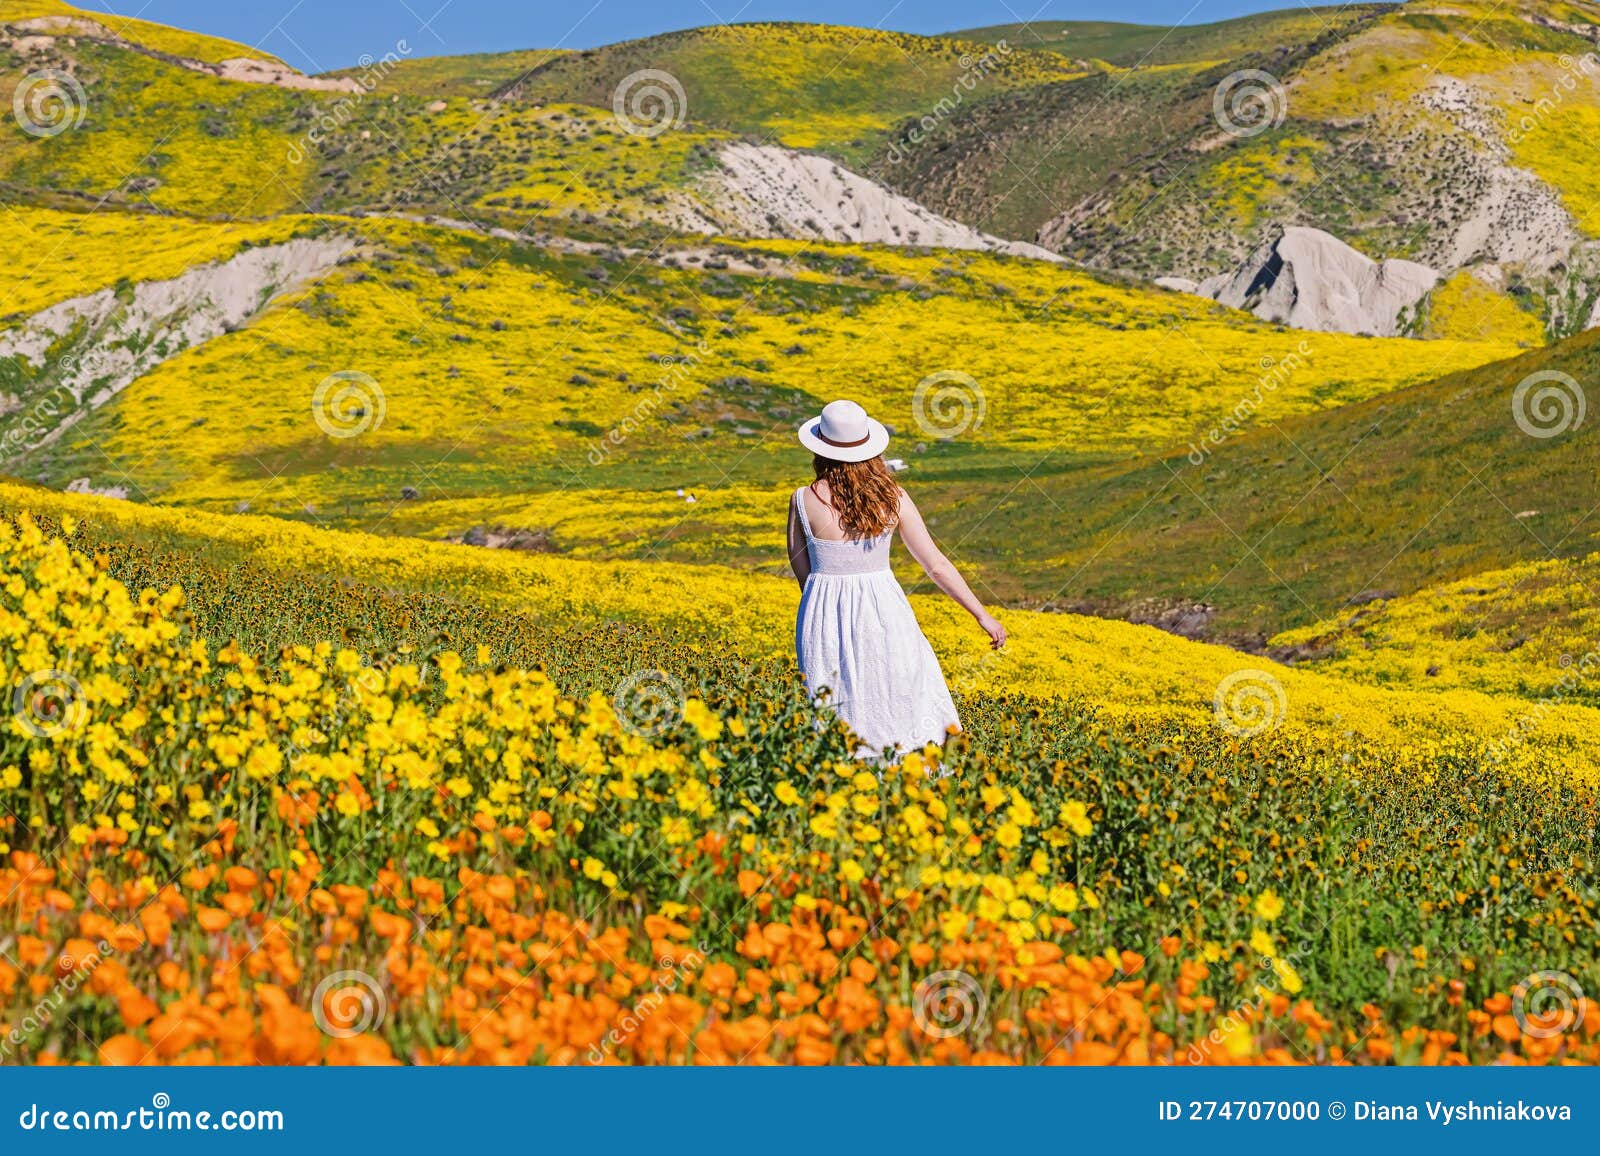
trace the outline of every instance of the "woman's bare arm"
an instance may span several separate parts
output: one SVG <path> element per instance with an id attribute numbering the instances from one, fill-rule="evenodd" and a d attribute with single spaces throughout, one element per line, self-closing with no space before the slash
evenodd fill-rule
<path id="1" fill-rule="evenodd" d="M 790 500 L 787 527 L 787 546 L 790 563 L 798 584 L 803 588 L 810 573 L 810 562 L 804 529 L 801 523 L 796 501 Z"/>
<path id="2" fill-rule="evenodd" d="M 899 512 L 899 527 L 902 538 L 914 559 L 938 588 L 970 613 L 990 637 L 992 647 L 997 649 L 1006 643 L 1007 633 L 1003 625 L 985 610 L 955 566 L 949 561 L 935 543 L 911 497 L 902 489 Z"/>

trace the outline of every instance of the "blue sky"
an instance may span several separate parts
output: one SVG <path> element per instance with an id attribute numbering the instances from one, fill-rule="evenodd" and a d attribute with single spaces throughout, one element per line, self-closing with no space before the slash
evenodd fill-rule
<path id="1" fill-rule="evenodd" d="M 820 21 L 925 33 L 1037 19 L 1111 19 L 1142 23 L 1204 23 L 1250 12 L 1296 6 L 1296 0 L 1091 0 L 559 0 L 173 0 L 76 0 L 78 6 L 189 28 L 257 46 L 308 72 L 351 66 L 364 54 L 380 58 L 405 39 L 412 55 L 441 55 L 535 47 L 585 48 L 660 32 L 721 22 L 772 19 Z"/>

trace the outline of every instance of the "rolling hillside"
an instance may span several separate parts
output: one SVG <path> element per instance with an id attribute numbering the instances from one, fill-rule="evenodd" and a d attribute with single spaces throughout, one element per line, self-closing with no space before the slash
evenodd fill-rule
<path id="1" fill-rule="evenodd" d="M 29 35 L 69 34 L 75 39 L 127 44 L 146 52 L 215 64 L 230 60 L 251 59 L 282 66 L 278 59 L 256 48 L 231 41 L 126 16 L 118 16 L 72 6 L 59 0 L 0 0 L 0 25 L 9 25 Z"/>
<path id="2" fill-rule="evenodd" d="M 1012 255 L 920 251 L 927 234 L 979 249 L 993 242 L 954 221 L 915 216 L 869 182 L 837 186 L 896 248 L 835 243 L 849 230 L 779 223 L 756 188 L 734 189 L 728 158 L 747 134 L 851 157 L 882 149 L 906 117 L 977 68 L 980 80 L 935 119 L 957 137 L 978 125 L 993 151 L 973 160 L 943 137 L 873 173 L 1005 233 L 962 197 L 1014 176 L 1040 204 L 1112 196 L 1096 218 L 1126 243 L 1146 234 L 1116 216 L 1129 148 L 1190 148 L 1226 54 L 1246 46 L 1322 105 L 1356 41 L 1419 54 L 1434 25 L 1372 6 L 1263 16 L 1161 38 L 1160 63 L 1135 67 L 1151 36 L 1122 27 L 1043 29 L 1043 46 L 1012 47 L 1003 28 L 952 40 L 793 25 L 752 25 L 676 34 L 584 53 L 377 61 L 366 74 L 243 83 L 194 66 L 233 58 L 228 45 L 146 48 L 159 35 L 12 38 L 9 75 L 41 63 L 72 70 L 90 94 L 81 126 L 57 134 L 0 136 L 0 165 L 17 199 L 0 239 L 11 268 L 0 334 L 9 469 L 31 479 L 222 511 L 248 509 L 329 525 L 521 546 L 582 557 L 776 564 L 775 507 L 798 470 L 787 431 L 842 383 L 890 422 L 932 522 L 993 599 L 1133 617 L 1248 645 L 1335 614 L 1344 600 L 1538 558 L 1586 553 L 1578 479 L 1591 464 L 1586 430 L 1546 444 L 1507 425 L 1505 392 L 1543 359 L 1492 367 L 1540 338 L 1541 309 L 1582 310 L 1581 282 L 1563 304 L 1536 301 L 1513 270 L 1496 281 L 1477 266 L 1437 285 L 1408 329 L 1430 342 L 1296 334 L 1185 294 L 1143 288 Z M 666 125 L 632 125 L 610 105 L 620 81 L 653 63 L 684 90 Z M 1509 49 L 1531 68 L 1574 33 L 1525 16 Z M 1060 158 L 1062 184 L 1036 189 L 1012 146 Z M 1094 148 L 1055 153 L 1050 127 L 1092 117 Z M 1178 215 L 1151 205 L 1167 267 L 1183 267 Z M 1547 365 L 1587 381 L 1591 340 L 1554 348 Z M 801 179 L 804 154 L 772 146 L 773 187 Z M 1241 424 L 1193 466 L 1189 448 L 1231 413 Z M 338 398 L 349 430 L 320 427 L 313 397 Z M 1205 164 L 1261 146 L 1271 133 L 1218 144 Z M 13 5 L 2 22 L 14 32 L 35 10 Z M 1465 411 L 1444 400 L 1465 388 L 1482 403 Z M 1257 182 L 1229 179 L 1229 195 L 1253 197 Z M 1077 34 L 1104 51 L 1059 52 Z M 1462 461 L 1486 480 L 1460 487 Z M 122 213 L 65 213 L 102 202 Z"/>
<path id="3" fill-rule="evenodd" d="M 1600 652 L 1595 645 L 1600 574 L 1600 553 L 1581 557 L 1531 561 L 1352 608 L 1327 621 L 1285 632 L 1271 641 L 1280 653 L 1296 654 L 1302 666 L 1372 684 L 1434 690 L 1465 688 L 1518 696 L 1538 703 L 1541 716 L 1564 704 L 1600 702 Z"/>
<path id="4" fill-rule="evenodd" d="M 33 102 L 39 123 L 33 133 L 10 117 L 0 137 L 0 175 L 11 199 L 40 200 L 89 209 L 103 203 L 240 217 L 263 217 L 297 207 L 307 189 L 308 173 L 285 162 L 287 145 L 297 136 L 310 95 L 269 85 L 231 83 L 176 62 L 96 38 L 32 35 L 12 24 L 13 34 L 0 48 L 0 94 L 8 108 Z M 71 76 L 71 82 L 29 80 L 55 75 Z M 0 27 L 10 23 L 0 8 Z"/>
<path id="5" fill-rule="evenodd" d="M 1083 74 L 1088 67 L 1056 53 L 864 29 L 797 24 L 733 24 L 660 36 L 563 56 L 532 70 L 505 91 L 517 101 L 570 102 L 610 108 L 627 79 L 647 70 L 669 74 L 678 87 L 666 86 L 667 100 L 687 123 L 757 136 L 796 148 L 819 148 L 850 162 L 866 156 L 900 122 L 974 90 L 978 98 Z"/>
<path id="6" fill-rule="evenodd" d="M 695 490 L 709 497 L 730 486 L 754 486 L 767 504 L 772 486 L 806 469 L 789 438 L 798 415 L 816 410 L 839 378 L 901 432 L 896 449 L 928 477 L 978 477 L 986 487 L 1014 488 L 1027 477 L 1179 444 L 1213 422 L 1269 361 L 1294 353 L 1294 336 L 1191 296 L 1114 285 L 1057 265 L 996 256 L 771 242 L 575 252 L 451 228 L 376 218 L 288 216 L 257 225 L 189 226 L 189 244 L 212 261 L 182 273 L 177 294 L 120 259 L 110 234 L 92 251 L 74 249 L 68 215 L 18 209 L 0 235 L 35 288 L 60 266 L 103 294 L 56 301 L 0 333 L 14 395 L 7 427 L 21 431 L 64 385 L 75 399 L 44 433 L 28 433 L 12 469 L 60 486 L 80 478 L 148 500 L 249 508 L 346 524 L 459 534 L 482 522 L 509 521 L 590 554 L 655 549 L 689 512 L 681 502 L 663 525 L 637 501 L 605 529 L 569 536 L 565 522 L 611 492 Z M 1512 352 L 1492 342 L 1378 343 L 1330 334 L 1264 410 L 1271 420 L 1364 398 Z M 312 397 L 324 387 L 361 405 L 335 430 L 313 420 Z M 62 245 L 36 257 L 34 219 L 64 235 Z M 697 549 L 729 547 L 714 520 Z"/>
<path id="7" fill-rule="evenodd" d="M 15 67 L 69 74 L 98 94 L 79 111 L 79 129 L 40 143 L 24 132 L 0 141 L 0 178 L 36 204 L 111 203 L 193 213 L 259 217 L 299 210 L 436 216 L 595 242 L 647 243 L 680 232 L 979 247 L 1034 240 L 1076 262 L 1144 279 L 1225 277 L 1287 226 L 1315 226 L 1371 257 L 1420 261 L 1444 284 L 1465 271 L 1505 319 L 1496 340 L 1543 328 L 1556 337 L 1584 329 L 1600 300 L 1600 257 L 1589 252 L 1590 186 L 1580 156 L 1597 93 L 1583 11 L 1545 0 L 1526 10 L 1370 6 L 1270 14 L 1214 26 L 1161 31 L 1105 26 L 1031 29 L 1057 48 L 1078 33 L 1110 56 L 1086 56 L 1014 43 L 997 28 L 964 40 L 790 24 L 736 25 L 678 33 L 577 53 L 524 52 L 440 60 L 391 57 L 326 77 L 205 71 L 224 46 L 182 58 L 121 38 L 33 34 L 23 5 L 8 40 Z M 1410 317 L 1344 331 L 1428 335 L 1440 328 Z"/>
<path id="8" fill-rule="evenodd" d="M 698 29 L 580 52 L 385 59 L 314 77 L 240 46 L 48 2 L 0 4 L 0 435 L 0 871 L 16 931 L 0 931 L 0 1054 L 9 1063 L 1313 1063 L 1600 1063 L 1582 993 L 1600 991 L 1593 861 L 1600 793 L 1599 441 L 1586 407 L 1600 372 L 1600 267 L 1588 134 L 1600 87 L 1591 8 L 1552 0 L 1302 9 L 1171 31 L 1105 23 L 995 28 L 941 38 L 791 23 Z M 783 541 L 786 500 L 813 471 L 795 426 L 843 395 L 891 426 L 890 459 L 945 550 L 1009 634 L 1000 647 L 894 550 L 909 601 L 957 704 L 904 749 L 861 750 L 851 701 L 904 702 L 902 683 L 837 699 L 795 668 L 796 586 Z M 973 1020 L 949 1032 L 931 985 L 949 980 Z M 877 656 L 868 609 L 841 649 Z"/>
<path id="9" fill-rule="evenodd" d="M 1283 225 L 1317 226 L 1372 256 L 1413 258 L 1445 274 L 1471 267 L 1486 284 L 1521 301 L 1557 334 L 1586 327 L 1596 298 L 1593 189 L 1584 164 L 1600 94 L 1594 44 L 1600 33 L 1600 8 L 1541 0 L 1512 9 L 1488 4 L 1357 6 L 1326 20 L 1294 15 L 1246 18 L 1236 29 L 1083 30 L 1082 40 L 1127 41 L 1120 61 L 1154 43 L 1172 47 L 1164 65 L 1071 82 L 1044 98 L 1054 116 L 1032 101 L 973 104 L 941 124 L 928 148 L 896 171 L 896 187 L 946 212 L 1005 235 L 1033 237 L 1077 260 L 1142 276 L 1175 275 L 1196 280 L 1229 270 Z M 1184 47 L 1211 44 L 1216 55 Z"/>
<path id="10" fill-rule="evenodd" d="M 330 71 L 326 76 L 361 80 L 377 69 L 383 70 L 382 85 L 385 91 L 430 99 L 459 97 L 484 97 L 561 54 L 564 50 L 532 48 L 492 53 L 480 53 L 444 56 L 413 56 L 408 52 L 404 57 L 386 63 L 374 60 L 370 65 Z"/>
<path id="11" fill-rule="evenodd" d="M 1166 27 L 1102 21 L 1030 21 L 1024 24 L 1002 24 L 952 33 L 955 37 L 993 43 L 1003 40 L 1014 46 L 1053 51 L 1075 58 L 1100 60 L 1124 69 L 1212 63 L 1236 59 L 1271 45 L 1302 43 L 1313 40 L 1326 31 L 1384 12 L 1389 4 L 1353 4 L 1327 7 L 1308 6 L 1249 15 L 1217 22 Z"/>
<path id="12" fill-rule="evenodd" d="M 1058 606 L 1158 621 L 1189 632 L 1259 646 L 1279 630 L 1333 616 L 1352 604 L 1526 561 L 1582 557 L 1595 551 L 1594 478 L 1600 459 L 1592 423 L 1583 420 L 1585 386 L 1600 370 L 1600 333 L 1588 333 L 1553 347 L 1326 412 L 1275 419 L 1216 443 L 1202 430 L 1186 449 L 1047 478 L 997 505 L 993 495 L 948 498 L 943 530 L 990 573 L 1011 576 L 1019 587 Z"/>

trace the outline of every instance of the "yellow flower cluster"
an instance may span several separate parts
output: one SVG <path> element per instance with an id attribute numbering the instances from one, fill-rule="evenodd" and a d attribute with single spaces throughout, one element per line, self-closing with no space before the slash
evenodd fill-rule
<path id="1" fill-rule="evenodd" d="M 0 750 L 0 799 L 38 832 L 62 828 L 76 845 L 173 864 L 227 831 L 298 847 L 290 858 L 341 858 L 377 838 L 397 852 L 455 864 L 477 853 L 551 854 L 609 893 L 653 870 L 684 867 L 690 844 L 702 853 L 725 845 L 762 879 L 802 872 L 814 882 L 793 898 L 803 908 L 834 887 L 872 883 L 897 902 L 941 886 L 956 907 L 994 923 L 1019 943 L 1048 929 L 1047 906 L 1063 912 L 1098 903 L 1091 890 L 1074 888 L 1073 845 L 1094 829 L 1084 802 L 1000 787 L 992 773 L 980 783 L 939 777 L 935 755 L 909 755 L 881 778 L 845 758 L 809 768 L 804 784 L 776 779 L 782 759 L 757 756 L 743 719 L 726 720 L 695 695 L 684 696 L 668 726 L 640 728 L 622 697 L 565 698 L 543 673 L 489 668 L 486 650 L 470 665 L 455 653 L 378 665 L 331 643 L 289 646 L 270 666 L 231 643 L 214 651 L 181 623 L 182 591 L 132 595 L 25 515 L 16 526 L 1 521 L 0 677 L 21 689 Z"/>
<path id="2" fill-rule="evenodd" d="M 1259 745 L 1290 758 L 1329 768 L 1368 764 L 1433 773 L 1442 761 L 1497 755 L 1510 772 L 1557 781 L 1594 781 L 1600 760 L 1600 712 L 1575 700 L 1529 721 L 1524 700 L 1461 687 L 1435 693 L 1406 686 L 1375 686 L 1180 639 L 1148 627 L 1094 618 L 1015 611 L 1006 613 L 1012 643 L 997 656 L 987 651 L 958 610 L 944 600 L 914 595 L 913 604 L 955 687 L 964 693 L 1010 691 L 1043 697 L 1063 695 L 1093 703 L 1101 717 L 1158 724 L 1181 743 Z M 720 568 L 658 563 L 599 563 L 313 529 L 269 517 L 210 515 L 0 486 L 0 508 L 91 517 L 124 535 L 226 552 L 271 568 L 292 557 L 297 567 L 401 589 L 468 592 L 475 602 L 534 612 L 568 623 L 632 620 L 681 626 L 753 660 L 789 658 L 795 595 L 792 582 Z M 1256 687 L 1271 705 L 1258 730 L 1237 725 L 1224 680 Z"/>
<path id="3" fill-rule="evenodd" d="M 1338 618 L 1283 632 L 1272 640 L 1274 645 L 1303 647 L 1322 656 L 1313 663 L 1317 669 L 1367 684 L 1409 687 L 1434 692 L 1468 689 L 1570 706 L 1600 701 L 1600 650 L 1595 643 L 1600 617 L 1591 596 L 1600 578 L 1600 553 L 1581 558 L 1528 562 L 1441 584 L 1347 612 Z"/>

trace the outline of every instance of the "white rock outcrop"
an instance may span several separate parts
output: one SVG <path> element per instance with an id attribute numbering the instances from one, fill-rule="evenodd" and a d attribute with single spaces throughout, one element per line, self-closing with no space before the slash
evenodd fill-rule
<path id="1" fill-rule="evenodd" d="M 358 93 L 366 91 L 357 79 L 346 77 L 308 76 L 272 57 L 236 57 L 213 62 L 161 52 L 122 37 L 97 21 L 79 16 L 51 15 L 11 22 L 11 27 L 31 35 L 9 38 L 0 37 L 1 43 L 25 55 L 56 48 L 56 39 L 84 38 L 153 57 L 192 70 L 235 82 L 267 85 L 303 91 Z"/>
<path id="2" fill-rule="evenodd" d="M 3 457 L 47 443 L 162 362 L 245 324 L 279 297 L 321 276 L 354 250 L 355 242 L 343 236 L 325 236 L 251 248 L 225 261 L 199 266 L 169 280 L 141 282 L 119 292 L 111 287 L 57 303 L 0 332 L 0 360 L 20 359 L 41 375 L 20 395 L 0 394 L 0 416 L 4 416 Z"/>
<path id="3" fill-rule="evenodd" d="M 179 62 L 193 70 L 209 72 L 223 79 L 236 82 L 268 85 L 295 90 L 323 92 L 362 93 L 366 91 L 358 79 L 347 77 L 310 76 L 277 61 L 255 58 L 231 58 L 214 65 L 205 62 L 183 59 Z"/>
<path id="4" fill-rule="evenodd" d="M 1415 98 L 1420 105 L 1449 124 L 1474 146 L 1458 153 L 1463 170 L 1449 179 L 1453 204 L 1448 221 L 1441 222 L 1433 237 L 1424 238 L 1424 256 L 1446 270 L 1487 263 L 1515 264 L 1532 273 L 1545 273 L 1563 260 L 1582 239 L 1558 192 L 1530 170 L 1512 164 L 1512 152 L 1502 140 L 1508 131 L 1523 132 L 1516 114 L 1500 114 L 1481 88 L 1451 76 L 1435 75 Z"/>
<path id="5" fill-rule="evenodd" d="M 942 215 L 824 157 L 780 147 L 734 142 L 720 152 L 720 170 L 707 177 L 696 191 L 694 214 L 701 218 L 698 230 L 758 237 L 787 237 L 827 241 L 989 251 L 1058 262 L 1062 258 L 1036 245 L 997 238 Z"/>
<path id="6" fill-rule="evenodd" d="M 1412 310 L 1440 279 L 1440 274 L 1428 266 L 1402 259 L 1372 260 L 1325 231 L 1304 227 L 1289 227 L 1260 246 L 1234 270 L 1202 280 L 1193 292 L 1254 314 L 1260 318 L 1300 329 L 1381 336 L 1402 335 Z"/>

